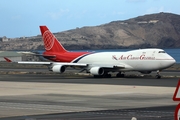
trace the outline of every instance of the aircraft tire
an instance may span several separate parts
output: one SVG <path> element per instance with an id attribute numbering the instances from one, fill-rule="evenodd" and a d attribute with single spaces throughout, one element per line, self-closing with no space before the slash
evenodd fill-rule
<path id="1" fill-rule="evenodd" d="M 103 75 L 94 75 L 94 78 L 111 78 L 111 74 L 105 74 Z"/>
<path id="2" fill-rule="evenodd" d="M 122 78 L 126 75 L 124 74 L 119 73 L 115 75 L 117 76 L 115 77 Z"/>
<path id="3" fill-rule="evenodd" d="M 103 77 L 107 78 L 111 78 L 111 74 L 107 74 Z"/>
<path id="4" fill-rule="evenodd" d="M 94 78 L 102 78 L 104 76 L 100 75 L 94 75 Z"/>
<path id="5" fill-rule="evenodd" d="M 160 75 L 156 75 L 156 79 L 161 79 L 161 76 Z"/>

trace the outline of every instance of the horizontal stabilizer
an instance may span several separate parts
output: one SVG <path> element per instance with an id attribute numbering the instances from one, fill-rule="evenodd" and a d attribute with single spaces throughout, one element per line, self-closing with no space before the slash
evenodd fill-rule
<path id="1" fill-rule="evenodd" d="M 13 61 L 6 57 L 3 58 L 7 61 L 5 62 L 11 62 Z"/>

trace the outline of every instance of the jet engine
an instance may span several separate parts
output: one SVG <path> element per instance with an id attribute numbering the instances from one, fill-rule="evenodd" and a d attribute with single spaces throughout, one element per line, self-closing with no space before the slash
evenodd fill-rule
<path id="1" fill-rule="evenodd" d="M 66 67 L 62 65 L 54 65 L 52 68 L 53 73 L 54 72 L 63 73 L 65 71 Z"/>
<path id="2" fill-rule="evenodd" d="M 90 69 L 90 73 L 94 75 L 103 75 L 104 73 L 104 69 L 100 67 L 93 67 Z"/>

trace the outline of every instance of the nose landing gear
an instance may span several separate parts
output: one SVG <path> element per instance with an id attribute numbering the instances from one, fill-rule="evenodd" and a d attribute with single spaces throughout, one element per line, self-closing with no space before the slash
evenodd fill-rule
<path id="1" fill-rule="evenodd" d="M 160 71 L 158 69 L 157 72 L 156 78 L 159 79 L 161 78 Z"/>

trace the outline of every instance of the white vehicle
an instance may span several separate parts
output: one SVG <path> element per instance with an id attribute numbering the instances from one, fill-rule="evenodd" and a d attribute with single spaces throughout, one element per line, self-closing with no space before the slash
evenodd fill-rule
<path id="1" fill-rule="evenodd" d="M 164 51 L 165 50 L 152 48 L 150 49 L 143 49 L 133 50 L 125 52 L 71 52 L 66 50 L 57 39 L 49 30 L 46 26 L 40 26 L 41 33 L 43 38 L 44 44 L 46 50 L 43 54 L 42 56 L 52 61 L 53 62 L 32 62 L 20 61 L 17 63 L 22 64 L 34 64 L 47 65 L 50 71 L 61 73 L 65 72 L 66 68 L 69 67 L 75 68 L 79 68 L 83 69 L 80 71 L 85 71 L 94 75 L 94 77 L 111 77 L 111 73 L 110 75 L 109 72 L 118 72 L 116 76 L 117 77 L 124 77 L 124 73 L 123 75 L 122 72 L 131 71 L 138 71 L 142 73 L 147 74 L 151 73 L 153 71 L 157 71 L 157 75 L 156 76 L 157 78 L 161 78 L 160 74 L 159 76 L 159 71 L 160 71 L 167 68 L 171 66 L 176 62 L 174 58 L 173 58 Z M 9 62 L 10 62 L 9 58 L 4 58 Z"/>

